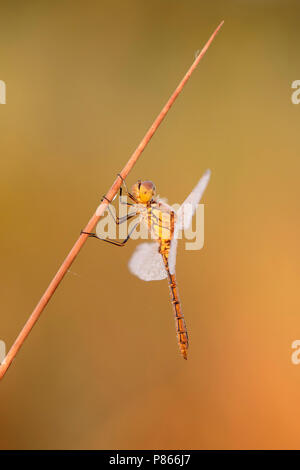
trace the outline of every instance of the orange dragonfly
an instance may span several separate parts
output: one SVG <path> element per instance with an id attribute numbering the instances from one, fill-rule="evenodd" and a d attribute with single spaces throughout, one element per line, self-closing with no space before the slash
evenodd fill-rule
<path id="1" fill-rule="evenodd" d="M 132 203 L 127 203 L 132 211 L 123 217 L 115 217 L 109 206 L 109 210 L 117 225 L 137 216 L 137 220 L 124 241 L 120 242 L 100 237 L 95 233 L 81 232 L 117 246 L 124 246 L 138 225 L 144 224 L 154 242 L 140 244 L 133 254 L 129 262 L 129 270 L 139 278 L 145 281 L 168 279 L 172 305 L 173 305 L 179 349 L 183 358 L 187 360 L 187 352 L 189 344 L 187 330 L 179 298 L 175 272 L 178 236 L 180 231 L 188 229 L 192 221 L 193 215 L 210 179 L 210 171 L 207 170 L 191 193 L 180 207 L 177 212 L 162 199 L 156 196 L 156 189 L 153 181 L 139 181 L 134 184 L 130 192 L 128 191 L 124 179 L 119 175 L 125 187 L 127 196 L 131 199 Z M 119 194 L 122 195 L 122 187 Z"/>

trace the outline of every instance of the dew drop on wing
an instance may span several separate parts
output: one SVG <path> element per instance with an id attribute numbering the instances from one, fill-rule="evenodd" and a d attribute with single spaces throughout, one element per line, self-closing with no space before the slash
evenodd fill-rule
<path id="1" fill-rule="evenodd" d="M 128 265 L 130 272 L 139 278 L 145 281 L 161 280 L 167 278 L 167 273 L 164 266 L 162 258 L 158 250 L 158 243 L 154 242 L 155 243 L 143 243 L 137 246 L 137 247 L 129 261 Z"/>

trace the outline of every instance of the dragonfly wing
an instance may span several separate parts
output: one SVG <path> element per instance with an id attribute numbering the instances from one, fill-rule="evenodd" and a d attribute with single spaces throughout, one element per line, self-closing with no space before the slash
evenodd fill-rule
<path id="1" fill-rule="evenodd" d="M 145 281 L 160 280 L 165 279 L 167 275 L 162 258 L 158 250 L 158 245 L 155 241 L 154 243 L 143 243 L 138 246 L 129 261 L 128 267 L 132 274 L 136 275 L 136 276 Z"/>
<path id="2" fill-rule="evenodd" d="M 176 258 L 177 252 L 178 238 L 179 226 L 180 225 L 176 224 L 174 230 L 174 234 L 171 243 L 168 261 L 169 269 L 171 274 L 175 274 Z"/>
<path id="3" fill-rule="evenodd" d="M 178 237 L 180 230 L 184 229 L 188 229 L 191 223 L 194 214 L 198 204 L 206 188 L 209 181 L 211 172 L 208 169 L 201 178 L 196 186 L 191 193 L 186 199 L 177 212 L 177 221 L 175 225 L 173 238 L 171 244 L 168 262 L 170 271 L 171 274 L 175 274 L 176 258 L 178 241 Z"/>
<path id="4" fill-rule="evenodd" d="M 196 186 L 191 193 L 186 199 L 179 209 L 177 213 L 177 223 L 180 229 L 188 229 L 192 221 L 192 218 L 196 210 L 198 204 L 206 188 L 209 181 L 211 172 L 208 169 L 201 178 Z"/>

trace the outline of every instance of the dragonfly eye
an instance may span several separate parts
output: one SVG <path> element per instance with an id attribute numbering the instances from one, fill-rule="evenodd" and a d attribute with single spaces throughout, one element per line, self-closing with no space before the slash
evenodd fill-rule
<path id="1" fill-rule="evenodd" d="M 152 200 L 155 194 L 156 188 L 155 190 L 155 185 L 150 181 L 138 181 L 132 188 L 132 195 L 136 198 L 138 202 L 143 204 L 147 203 Z"/>
<path id="2" fill-rule="evenodd" d="M 152 200 L 155 194 L 155 185 L 150 181 L 143 181 L 139 189 L 140 193 L 140 199 L 142 203 L 147 203 Z"/>

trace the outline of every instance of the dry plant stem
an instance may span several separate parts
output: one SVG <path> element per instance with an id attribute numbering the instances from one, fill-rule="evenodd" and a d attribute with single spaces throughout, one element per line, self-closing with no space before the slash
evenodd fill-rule
<path id="1" fill-rule="evenodd" d="M 0 379 L 3 377 L 16 355 L 21 346 L 28 335 L 68 270 L 88 237 L 86 234 L 81 234 L 74 245 L 51 282 L 24 326 L 19 335 L 0 366 Z M 175 100 L 182 90 L 193 72 L 211 44 L 223 23 L 222 21 L 212 35 L 174 92 L 171 96 L 150 128 L 130 158 L 120 174 L 123 179 L 126 178 L 155 132 L 171 107 Z M 92 232 L 106 208 L 108 202 L 104 199 L 101 203 L 92 217 L 84 229 L 85 232 Z M 106 194 L 107 200 L 112 200 L 117 193 L 122 183 L 121 177 L 117 177 L 110 189 Z"/>

